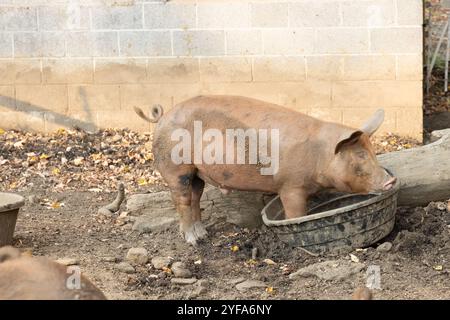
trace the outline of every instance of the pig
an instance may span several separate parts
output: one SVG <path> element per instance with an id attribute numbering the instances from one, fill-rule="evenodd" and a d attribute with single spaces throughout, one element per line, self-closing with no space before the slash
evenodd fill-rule
<path id="1" fill-rule="evenodd" d="M 0 300 L 105 300 L 106 298 L 102 292 L 84 276 L 80 275 L 79 281 L 80 288 L 70 288 L 67 283 L 71 284 L 69 277 L 76 274 L 67 267 L 42 257 L 34 257 L 22 255 L 19 250 L 9 246 L 0 248 Z M 76 281 L 72 284 L 76 285 Z"/>
<path id="2" fill-rule="evenodd" d="M 307 215 L 307 198 L 323 189 L 334 189 L 342 192 L 359 193 L 388 190 L 395 182 L 395 178 L 391 176 L 379 165 L 369 139 L 384 121 L 384 110 L 379 110 L 358 129 L 335 123 L 323 121 L 281 106 L 250 98 L 238 96 L 197 96 L 178 104 L 165 114 L 161 105 L 156 105 L 151 108 L 151 116 L 147 116 L 140 108 L 134 107 L 135 112 L 146 121 L 157 124 L 154 133 L 153 149 L 156 167 L 168 185 L 177 211 L 180 217 L 180 229 L 187 242 L 196 245 L 197 241 L 208 234 L 201 222 L 200 200 L 206 182 L 226 192 L 234 190 L 256 191 L 279 194 L 284 208 L 286 220 Z M 186 148 L 180 154 L 195 161 L 174 161 L 174 150 L 179 148 L 179 130 L 195 134 L 196 126 L 200 123 L 204 132 L 213 133 L 207 137 L 216 136 L 217 131 L 226 136 L 227 129 L 243 129 L 268 130 L 278 132 L 278 136 L 267 133 L 266 147 L 278 145 L 278 155 L 270 160 L 278 163 L 278 168 L 271 174 L 262 174 L 261 169 L 267 168 L 267 157 L 256 163 L 225 163 L 221 160 L 211 164 L 195 160 L 195 150 Z M 230 149 L 224 150 L 223 159 L 240 151 L 237 139 Z M 250 149 L 249 138 L 245 142 L 245 150 Z M 193 139 L 194 149 L 199 140 L 198 136 Z"/>

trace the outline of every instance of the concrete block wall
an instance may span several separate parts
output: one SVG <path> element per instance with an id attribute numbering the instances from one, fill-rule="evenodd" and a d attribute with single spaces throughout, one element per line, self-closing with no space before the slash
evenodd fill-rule
<path id="1" fill-rule="evenodd" d="M 103 127 L 124 127 L 144 131 L 152 128 L 133 114 L 132 106 L 147 108 L 158 102 L 168 109 L 182 100 L 201 94 L 229 94 L 249 96 L 275 103 L 324 119 L 357 126 L 378 108 L 386 109 L 386 122 L 381 129 L 421 138 L 422 127 L 422 0 L 416 0 L 197 0 L 145 1 L 131 0 L 0 0 L 0 127 L 51 132 L 61 127 L 76 125 L 91 130 Z"/>

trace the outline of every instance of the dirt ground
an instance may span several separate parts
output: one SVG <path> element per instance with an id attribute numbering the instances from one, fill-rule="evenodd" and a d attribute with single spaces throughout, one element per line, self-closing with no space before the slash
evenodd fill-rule
<path id="1" fill-rule="evenodd" d="M 175 224 L 165 232 L 139 235 L 131 231 L 131 225 L 120 223 L 117 215 L 104 216 L 97 213 L 98 208 L 112 200 L 116 194 L 102 194 L 84 191 L 55 192 L 34 180 L 34 187 L 20 193 L 28 199 L 55 199 L 65 205 L 58 208 L 51 208 L 28 201 L 22 210 L 16 227 L 15 246 L 22 248 L 30 248 L 34 255 L 44 255 L 55 259 L 67 257 L 77 259 L 82 270 L 110 299 L 341 299 L 349 299 L 356 286 L 364 286 L 366 282 L 365 270 L 338 281 L 326 281 L 315 278 L 289 279 L 288 275 L 300 268 L 317 262 L 329 260 L 350 260 L 350 254 L 312 256 L 298 249 L 288 247 L 278 240 L 270 230 L 254 231 L 243 229 L 211 217 L 206 217 L 210 237 L 196 248 L 191 247 L 182 240 Z M 352 252 L 365 266 L 378 265 L 381 271 L 381 290 L 375 290 L 375 299 L 450 299 L 450 213 L 440 204 L 432 204 L 425 208 L 398 208 L 395 230 L 384 241 L 391 241 L 394 247 L 388 252 L 378 252 L 375 246 Z M 171 284 L 171 275 L 153 268 L 150 263 L 136 268 L 136 274 L 125 274 L 115 269 L 116 264 L 124 259 L 130 247 L 143 247 L 147 249 L 150 257 L 159 256 L 172 257 L 174 261 L 184 262 L 196 278 L 205 280 L 201 291 L 194 285 L 182 286 Z M 257 288 L 243 293 L 237 290 L 234 284 L 239 278 L 260 280 L 267 284 L 267 288 Z M 257 259 L 251 261 L 251 249 L 257 247 L 259 253 Z M 270 259 L 277 264 L 267 264 L 263 259 Z M 235 246 L 239 247 L 237 251 L 230 250 Z"/>

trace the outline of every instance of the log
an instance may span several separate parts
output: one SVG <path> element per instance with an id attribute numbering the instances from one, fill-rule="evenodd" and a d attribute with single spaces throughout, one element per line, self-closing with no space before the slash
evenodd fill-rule
<path id="1" fill-rule="evenodd" d="M 433 131 L 431 140 L 436 142 L 427 145 L 415 148 L 379 155 L 378 158 L 382 166 L 388 169 L 396 176 L 400 179 L 400 188 L 398 200 L 398 205 L 409 206 L 414 206 L 425 205 L 433 201 L 446 200 L 450 198 L 450 129 Z"/>

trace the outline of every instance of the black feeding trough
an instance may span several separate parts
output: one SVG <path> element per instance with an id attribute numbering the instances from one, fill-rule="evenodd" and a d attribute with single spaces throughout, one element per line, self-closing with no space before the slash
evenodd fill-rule
<path id="1" fill-rule="evenodd" d="M 20 195 L 9 193 L 0 193 L 0 247 L 7 245 L 11 245 L 13 240 L 13 236 L 18 215 L 20 209 L 24 204 L 24 198 Z"/>
<path id="2" fill-rule="evenodd" d="M 397 204 L 397 197 L 400 183 L 398 179 L 394 186 L 388 191 L 382 193 L 358 194 L 341 194 L 333 193 L 323 194 L 318 198 L 311 199 L 308 215 L 298 218 L 284 219 L 284 211 L 279 195 L 271 200 L 262 211 L 263 222 L 275 232 L 280 240 L 293 246 L 300 247 L 314 253 L 319 253 L 327 251 L 333 251 L 351 248 L 360 248 L 369 246 L 388 235 L 394 227 Z"/>

